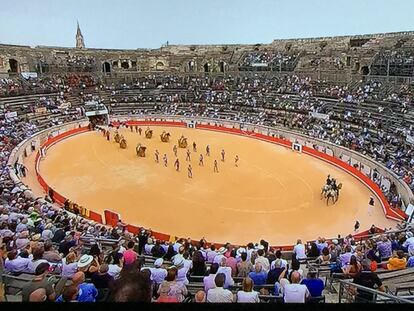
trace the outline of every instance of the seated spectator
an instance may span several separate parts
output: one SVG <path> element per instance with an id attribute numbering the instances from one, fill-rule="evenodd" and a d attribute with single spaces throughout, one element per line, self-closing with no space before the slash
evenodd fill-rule
<path id="1" fill-rule="evenodd" d="M 281 259 L 276 259 L 273 263 L 273 267 L 269 272 L 267 276 L 266 284 L 275 284 L 276 282 L 280 282 L 280 279 L 284 278 L 286 274 L 287 268 L 285 267 L 281 268 L 282 263 Z"/>
<path id="2" fill-rule="evenodd" d="M 74 285 L 70 285 L 72 286 L 68 286 L 63 289 L 61 300 L 58 301 L 67 302 L 78 302 L 79 290 L 78 286 Z"/>
<path id="3" fill-rule="evenodd" d="M 223 288 L 225 281 L 225 275 L 222 273 L 217 273 L 214 280 L 215 280 L 215 287 L 210 289 L 207 294 L 207 302 L 212 303 L 231 303 L 234 301 L 234 297 L 231 291 L 228 290 Z"/>
<path id="4" fill-rule="evenodd" d="M 361 264 L 362 264 L 362 271 L 355 276 L 353 280 L 353 283 L 384 292 L 384 288 L 381 281 L 375 272 L 371 272 L 371 261 L 368 259 L 364 259 Z M 368 302 L 373 300 L 374 294 L 360 289 L 355 290 L 356 297 L 355 298 L 355 302 Z"/>
<path id="5" fill-rule="evenodd" d="M 73 251 L 72 251 L 68 253 L 68 254 L 62 261 L 62 270 L 61 275 L 65 277 L 71 278 L 77 271 L 78 267 L 77 257 L 75 252 Z"/>
<path id="6" fill-rule="evenodd" d="M 354 277 L 358 274 L 359 274 L 362 268 L 361 264 L 359 263 L 354 255 L 352 255 L 350 259 L 350 262 L 343 268 L 343 272 L 346 276 L 350 277 Z"/>
<path id="7" fill-rule="evenodd" d="M 182 302 L 187 294 L 187 289 L 185 285 L 181 282 L 177 282 L 176 278 L 177 276 L 177 269 L 174 265 L 168 269 L 167 277 L 166 275 L 165 281 L 162 282 L 158 289 L 159 299 L 158 297 L 157 302 Z"/>
<path id="8" fill-rule="evenodd" d="M 107 264 L 102 264 L 99 269 L 100 270 L 96 272 L 92 275 L 91 280 L 92 283 L 98 290 L 103 289 L 109 288 L 112 283 L 115 279 L 108 273 L 109 269 L 109 268 Z"/>
<path id="9" fill-rule="evenodd" d="M 89 283 L 85 283 L 85 274 L 82 272 L 78 272 L 73 275 L 72 279 L 73 285 L 78 287 L 79 291 L 77 299 L 77 301 L 82 302 L 95 302 L 98 294 L 98 292 L 96 288 L 93 284 Z"/>
<path id="10" fill-rule="evenodd" d="M 260 301 L 258 295 L 259 293 L 253 290 L 254 283 L 253 282 L 249 277 L 247 277 L 243 279 L 242 284 L 242 290 L 238 291 L 237 294 L 237 302 L 240 303 L 256 303 Z"/>
<path id="11" fill-rule="evenodd" d="M 248 276 L 252 279 L 255 285 L 262 285 L 266 284 L 267 277 L 267 273 L 265 271 L 264 272 L 260 263 L 256 263 L 255 266 L 255 270 L 256 271 L 250 272 Z"/>
<path id="12" fill-rule="evenodd" d="M 78 269 L 78 271 L 84 272 L 86 278 L 91 278 L 93 274 L 99 270 L 99 264 L 98 259 L 90 255 L 82 255 L 77 263 Z"/>
<path id="13" fill-rule="evenodd" d="M 47 260 L 50 263 L 60 263 L 62 260 L 62 258 L 59 253 L 55 250 L 51 241 L 52 240 L 45 240 L 44 244 L 44 248 L 43 259 Z"/>
<path id="14" fill-rule="evenodd" d="M 300 262 L 294 257 L 293 256 L 291 264 L 291 268 L 288 272 L 288 278 L 291 283 L 291 276 L 294 271 L 298 272 L 300 276 L 301 281 L 302 280 L 304 276 L 304 272 L 303 271 L 300 267 Z"/>
<path id="15" fill-rule="evenodd" d="M 17 250 L 13 249 L 13 250 L 9 251 L 7 255 L 4 265 L 5 270 L 14 273 L 20 273 L 27 272 L 28 270 L 28 265 L 31 260 L 28 258 L 21 257 L 17 255 Z M 27 251 L 23 251 L 21 252 L 25 252 L 28 257 Z"/>
<path id="16" fill-rule="evenodd" d="M 284 259 L 282 257 L 282 252 L 279 250 L 278 249 L 275 253 L 276 259 L 274 260 L 280 259 L 281 263 L 281 267 L 284 268 L 288 266 L 288 262 Z M 270 268 L 273 268 L 274 264 L 275 261 L 273 261 Z"/>
<path id="17" fill-rule="evenodd" d="M 255 263 L 260 263 L 264 272 L 268 272 L 270 268 L 270 264 L 268 258 L 264 257 L 265 253 L 263 249 L 259 249 L 257 252 L 258 257 L 256 258 Z"/>
<path id="18" fill-rule="evenodd" d="M 149 268 L 151 272 L 151 280 L 156 284 L 161 284 L 165 279 L 167 275 L 168 274 L 166 269 L 162 267 L 163 263 L 163 259 L 162 258 L 158 258 L 154 263 L 154 268 Z"/>
<path id="19" fill-rule="evenodd" d="M 152 255 L 151 251 L 154 246 L 153 240 L 152 238 L 148 238 L 147 242 L 144 247 L 144 254 L 147 255 Z"/>
<path id="20" fill-rule="evenodd" d="M 29 297 L 29 302 L 45 302 L 47 299 L 46 289 L 42 288 L 38 288 L 38 289 L 32 292 Z"/>
<path id="21" fill-rule="evenodd" d="M 381 238 L 381 239 L 377 244 L 378 251 L 381 258 L 388 258 L 392 256 L 392 243 L 385 234 Z"/>
<path id="22" fill-rule="evenodd" d="M 226 266 L 231 268 L 232 270 L 232 277 L 233 277 L 237 275 L 237 266 L 236 253 L 236 249 L 232 249 L 230 252 L 228 257 L 226 257 Z"/>
<path id="23" fill-rule="evenodd" d="M 283 288 L 284 298 L 284 302 L 287 303 L 305 303 L 306 299 L 311 296 L 310 295 L 309 291 L 306 285 L 300 284 L 299 283 L 301 279 L 301 275 L 297 271 L 293 271 L 291 277 L 291 284 L 285 284 Z"/>
<path id="24" fill-rule="evenodd" d="M 217 273 L 221 273 L 225 274 L 226 277 L 225 280 L 224 288 L 229 288 L 229 287 L 234 285 L 234 281 L 232 277 L 232 272 L 231 268 L 226 266 L 226 259 L 224 256 L 221 260 L 219 269 L 218 269 Z"/>
<path id="25" fill-rule="evenodd" d="M 326 248 L 323 248 L 321 254 L 316 260 L 317 263 L 322 264 L 329 264 L 331 261 L 331 255 L 329 251 L 328 247 L 324 247 Z"/>
<path id="26" fill-rule="evenodd" d="M 214 244 L 210 246 L 210 250 L 207 251 L 207 257 L 206 262 L 211 263 L 215 262 L 214 261 L 214 259 L 217 255 L 217 252 L 215 251 L 216 249 Z"/>
<path id="27" fill-rule="evenodd" d="M 387 267 L 388 270 L 398 270 L 405 269 L 406 267 L 407 261 L 404 252 L 401 250 L 397 250 L 399 251 L 394 252 L 393 256 L 388 260 Z"/>
<path id="28" fill-rule="evenodd" d="M 317 272 L 315 271 L 309 271 L 307 275 L 307 278 L 302 280 L 301 283 L 307 287 L 311 297 L 317 297 L 322 296 L 322 293 L 324 289 L 324 281 L 319 278 L 317 278 Z"/>
<path id="29" fill-rule="evenodd" d="M 195 276 L 205 276 L 206 272 L 206 269 L 205 260 L 201 252 L 202 251 L 196 250 L 193 254 L 192 259 L 192 263 L 191 274 Z"/>
<path id="30" fill-rule="evenodd" d="M 189 269 L 184 265 L 185 261 L 183 256 L 179 255 L 178 255 L 174 257 L 173 264 L 177 269 L 177 282 L 181 282 L 185 285 L 188 285 L 189 281 L 187 278 L 187 274 Z"/>
<path id="31" fill-rule="evenodd" d="M 207 294 L 210 289 L 215 287 L 215 278 L 220 265 L 216 264 L 213 264 L 210 266 L 210 270 L 209 275 L 203 278 L 204 290 Z"/>
<path id="32" fill-rule="evenodd" d="M 205 303 L 206 301 L 206 293 L 203 291 L 202 290 L 198 291 L 195 295 L 195 302 L 198 303 Z"/>
<path id="33" fill-rule="evenodd" d="M 111 302 L 151 302 L 151 285 L 149 277 L 140 272 L 131 272 L 125 275 L 114 281 L 112 288 L 111 293 L 108 300 Z"/>
<path id="34" fill-rule="evenodd" d="M 124 266 L 124 259 L 122 254 L 118 252 L 112 254 L 112 256 L 108 256 L 105 261 L 108 265 L 108 274 L 112 276 L 114 279 L 118 278 L 118 277 L 122 270 Z M 127 267 L 132 266 L 137 262 L 135 260 L 134 262 Z"/>
<path id="35" fill-rule="evenodd" d="M 345 253 L 344 253 L 339 256 L 341 263 L 341 268 L 343 268 L 350 263 L 351 256 L 353 255 L 352 252 L 351 246 L 349 245 L 348 244 L 345 248 Z"/>
<path id="36" fill-rule="evenodd" d="M 305 247 L 301 240 L 299 238 L 297 241 L 297 244 L 294 246 L 293 253 L 296 257 L 299 260 L 307 258 L 307 256 L 305 252 Z"/>
<path id="37" fill-rule="evenodd" d="M 47 260 L 43 259 L 44 249 L 43 243 L 39 242 L 37 242 L 34 246 L 32 250 L 32 255 L 33 257 L 31 261 L 30 260 L 28 264 L 27 271 L 30 273 L 35 273 L 37 266 L 41 263 L 47 263 Z"/>
<path id="38" fill-rule="evenodd" d="M 310 244 L 310 248 L 309 248 L 307 253 L 307 257 L 312 258 L 317 258 L 319 255 L 319 251 L 317 246 L 315 242 L 313 242 Z"/>
<path id="39" fill-rule="evenodd" d="M 409 254 L 409 258 L 407 262 L 407 267 L 414 267 L 414 251 L 411 251 Z"/>
<path id="40" fill-rule="evenodd" d="M 127 249 L 123 254 L 124 264 L 127 265 L 132 264 L 137 260 L 138 256 L 138 255 L 134 250 L 135 244 L 133 241 L 129 241 L 127 244 Z"/>
<path id="41" fill-rule="evenodd" d="M 247 254 L 246 252 L 242 252 L 240 256 L 241 258 L 241 263 L 240 261 L 237 265 L 238 274 L 236 275 L 239 277 L 247 277 L 252 270 L 253 270 L 253 266 L 250 260 L 247 260 Z"/>
<path id="42" fill-rule="evenodd" d="M 40 288 L 45 289 L 48 301 L 54 301 L 55 297 L 55 292 L 52 285 L 48 281 L 46 277 L 49 271 L 50 266 L 48 262 L 43 262 L 38 264 L 35 271 L 35 277 L 26 285 L 22 289 L 22 301 L 25 302 L 29 301 L 29 297 L 31 293 Z"/>

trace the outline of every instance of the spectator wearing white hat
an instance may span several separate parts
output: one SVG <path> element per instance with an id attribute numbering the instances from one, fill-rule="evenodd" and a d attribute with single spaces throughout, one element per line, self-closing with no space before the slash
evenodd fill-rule
<path id="1" fill-rule="evenodd" d="M 213 263 L 216 263 L 220 265 L 220 264 L 222 260 L 222 258 L 225 258 L 224 253 L 226 252 L 226 248 L 225 247 L 221 247 L 217 250 L 216 255 L 213 260 Z"/>
<path id="2" fill-rule="evenodd" d="M 174 258 L 173 264 L 177 269 L 177 282 L 181 282 L 185 285 L 187 285 L 189 284 L 189 280 L 187 278 L 187 274 L 189 270 L 189 268 L 184 266 L 184 260 L 183 256 L 177 256 L 177 254 Z"/>
<path id="3" fill-rule="evenodd" d="M 164 262 L 162 258 L 158 258 L 154 263 L 154 268 L 150 268 L 151 274 L 151 280 L 156 284 L 161 284 L 165 279 L 167 275 L 167 271 L 166 269 L 162 267 L 163 263 Z"/>

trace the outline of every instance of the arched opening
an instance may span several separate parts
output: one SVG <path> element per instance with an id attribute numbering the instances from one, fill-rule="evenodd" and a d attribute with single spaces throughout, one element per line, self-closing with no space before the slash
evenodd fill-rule
<path id="1" fill-rule="evenodd" d="M 368 66 L 364 66 L 362 67 L 361 68 L 361 74 L 364 75 L 369 75 L 369 70 Z"/>
<path id="2" fill-rule="evenodd" d="M 222 60 L 219 64 L 219 72 L 224 72 L 225 70 L 225 64 Z"/>
<path id="3" fill-rule="evenodd" d="M 9 64 L 10 68 L 9 72 L 12 73 L 17 73 L 19 72 L 19 68 L 18 61 L 14 59 L 9 59 Z"/>
<path id="4" fill-rule="evenodd" d="M 209 63 L 205 63 L 203 67 L 204 67 L 204 72 L 210 72 L 210 64 Z"/>
<path id="5" fill-rule="evenodd" d="M 102 71 L 105 73 L 110 73 L 111 71 L 111 66 L 109 62 L 104 62 L 102 66 Z"/>
<path id="6" fill-rule="evenodd" d="M 129 69 L 129 62 L 127 61 L 123 61 L 121 64 L 121 68 L 124 69 Z"/>
<path id="7" fill-rule="evenodd" d="M 162 62 L 157 62 L 156 65 L 156 71 L 163 71 L 164 69 L 164 63 Z"/>
<path id="8" fill-rule="evenodd" d="M 188 64 L 188 70 L 191 72 L 195 71 L 195 62 L 193 61 L 189 61 Z"/>

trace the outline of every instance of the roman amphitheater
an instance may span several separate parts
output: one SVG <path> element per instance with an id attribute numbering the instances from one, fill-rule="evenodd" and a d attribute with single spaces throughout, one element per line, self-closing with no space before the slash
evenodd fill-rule
<path id="1" fill-rule="evenodd" d="M 161 270 L 177 269 L 177 278 L 185 287 L 185 294 L 177 298 L 178 302 L 194 302 L 198 292 L 206 291 L 204 277 L 228 268 L 232 284 L 224 286 L 236 294 L 249 275 L 255 281 L 258 273 L 266 272 L 267 282 L 254 285 L 260 302 L 284 303 L 283 292 L 270 277 L 281 261 L 286 262 L 284 275 L 276 283 L 291 282 L 291 274 L 299 270 L 303 278 L 323 280 L 323 292 L 308 298 L 312 302 L 412 302 L 414 286 L 413 192 L 413 164 L 414 32 L 283 40 L 275 40 L 269 44 L 245 45 L 165 45 L 158 49 L 115 50 L 86 48 L 79 26 L 75 48 L 0 45 L 0 83 L 2 183 L 1 187 L 0 232 L 4 246 L 3 282 L 5 301 L 26 301 L 22 289 L 37 270 L 14 270 L 12 262 L 18 259 L 17 253 L 29 252 L 31 262 L 42 260 L 48 262 L 63 299 L 74 274 L 66 274 L 69 257 L 85 275 L 87 284 L 93 283 L 95 272 L 107 265 L 115 283 L 123 281 L 123 276 L 113 270 L 125 270 L 145 283 L 144 271 L 149 272 L 151 289 L 161 286 L 154 276 Z M 368 261 L 383 286 L 367 289 L 355 280 Z M 112 288 L 98 288 L 96 301 L 114 301 Z M 244 252 L 253 266 L 247 275 L 238 270 Z M 154 290 L 149 297 L 138 301 L 158 301 L 163 295 Z M 131 262 L 126 253 L 136 251 L 137 257 Z M 159 139 L 163 132 L 171 134 L 165 142 Z M 181 146 L 180 137 L 187 139 L 187 145 Z M 55 249 L 56 257 L 46 257 Z"/>

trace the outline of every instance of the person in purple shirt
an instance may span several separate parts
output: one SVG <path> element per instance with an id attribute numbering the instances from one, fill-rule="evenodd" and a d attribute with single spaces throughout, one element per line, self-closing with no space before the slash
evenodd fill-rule
<path id="1" fill-rule="evenodd" d="M 347 245 L 345 248 L 345 253 L 340 255 L 341 267 L 345 267 L 350 261 L 351 255 L 352 257 L 351 246 Z"/>
<path id="2" fill-rule="evenodd" d="M 207 294 L 209 289 L 214 288 L 216 287 L 215 282 L 215 277 L 219 268 L 219 266 L 217 263 L 213 263 L 210 268 L 210 270 L 209 275 L 203 278 L 204 290 L 206 293 Z"/>
<path id="3" fill-rule="evenodd" d="M 390 240 L 385 235 L 380 239 L 382 240 L 377 243 L 377 248 L 379 252 L 381 258 L 388 258 L 392 256 L 392 244 Z"/>
<path id="4" fill-rule="evenodd" d="M 17 250 L 13 250 L 9 252 L 8 253 L 7 258 L 5 262 L 5 270 L 14 273 L 20 273 L 27 272 L 28 270 L 28 265 L 31 260 L 28 258 L 28 254 L 26 250 L 24 250 L 20 253 L 21 257 L 17 255 Z"/>
<path id="5" fill-rule="evenodd" d="M 255 286 L 256 285 L 261 285 L 266 284 L 267 276 L 267 272 L 263 271 L 263 268 L 261 264 L 260 263 L 256 263 L 255 266 L 255 271 L 249 273 L 249 277 L 253 280 Z"/>

